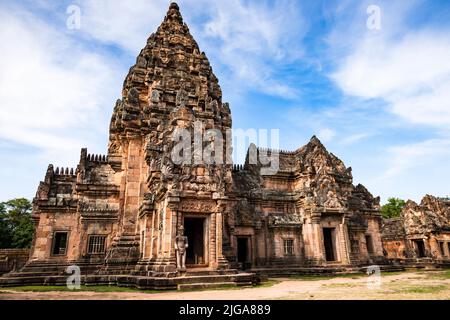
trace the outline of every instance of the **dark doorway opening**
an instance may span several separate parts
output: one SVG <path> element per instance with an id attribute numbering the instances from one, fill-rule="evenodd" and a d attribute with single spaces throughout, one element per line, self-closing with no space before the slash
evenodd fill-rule
<path id="1" fill-rule="evenodd" d="M 369 235 L 366 235 L 365 237 L 367 250 L 369 254 L 373 254 L 374 252 L 373 244 L 372 239 L 373 238 Z"/>
<path id="2" fill-rule="evenodd" d="M 186 265 L 195 266 L 199 266 L 206 265 L 205 252 L 204 229 L 205 231 L 205 218 L 190 218 L 188 217 L 184 219 L 184 229 L 185 235 L 188 239 L 188 247 L 186 251 Z"/>
<path id="3" fill-rule="evenodd" d="M 445 250 L 444 242 L 439 242 L 439 244 L 441 255 L 442 256 L 444 257 L 446 255 Z"/>
<path id="4" fill-rule="evenodd" d="M 334 239 L 335 229 L 333 228 L 323 228 L 324 244 L 325 247 L 326 261 L 335 261 L 336 259 L 334 249 Z"/>
<path id="5" fill-rule="evenodd" d="M 237 260 L 242 269 L 246 269 L 248 267 L 249 261 L 249 237 L 238 237 L 237 240 Z"/>
<path id="6" fill-rule="evenodd" d="M 426 257 L 425 247 L 424 244 L 423 240 L 415 240 L 416 248 L 418 257 L 421 258 Z"/>

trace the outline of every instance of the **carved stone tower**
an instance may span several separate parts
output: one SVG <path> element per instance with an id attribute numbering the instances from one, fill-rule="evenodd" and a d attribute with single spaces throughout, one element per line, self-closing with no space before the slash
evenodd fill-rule
<path id="1" fill-rule="evenodd" d="M 122 172 L 120 183 L 121 204 L 120 213 L 120 230 L 108 255 L 107 264 L 132 264 L 140 258 L 140 264 L 145 270 L 174 271 L 174 258 L 173 241 L 178 226 L 184 224 L 184 215 L 179 208 L 195 205 L 189 214 L 200 210 L 202 203 L 210 210 L 201 213 L 198 217 L 206 230 L 217 231 L 217 235 L 205 234 L 197 243 L 203 242 L 204 250 L 198 250 L 196 265 L 218 266 L 221 249 L 214 242 L 221 239 L 220 229 L 211 228 L 212 223 L 218 224 L 215 212 L 231 183 L 231 165 L 216 163 L 205 164 L 203 151 L 199 153 L 194 150 L 195 143 L 201 143 L 199 150 L 214 142 L 212 136 L 203 141 L 204 130 L 215 129 L 223 138 L 231 127 L 231 116 L 228 104 L 222 102 L 222 92 L 205 53 L 201 52 L 183 20 L 177 4 L 172 3 L 164 20 L 156 32 L 150 36 L 145 47 L 140 53 L 135 64 L 130 70 L 124 82 L 122 99 L 117 101 L 111 121 L 108 157 L 115 170 Z M 172 150 L 178 141 L 174 141 L 175 132 L 181 128 L 190 133 L 192 138 L 190 162 L 176 163 L 172 160 Z M 201 134 L 201 142 L 194 140 L 194 129 Z M 229 154 L 227 146 L 222 145 L 223 155 Z M 199 226 L 199 220 L 191 220 Z"/>
<path id="2" fill-rule="evenodd" d="M 30 259 L 19 275 L 11 274 L 0 282 L 9 285 L 26 283 L 32 273 L 32 283 L 48 283 L 49 276 L 65 285 L 67 277 L 59 276 L 67 266 L 76 264 L 82 268 L 86 283 L 126 283 L 143 288 L 175 288 L 194 275 L 190 283 L 197 281 L 237 282 L 251 284 L 256 273 L 239 272 L 238 269 L 278 275 L 280 271 L 304 272 L 305 267 L 316 266 L 333 269 L 336 265 L 349 267 L 384 261 L 380 232 L 380 200 L 361 185 L 353 186 L 352 172 L 315 137 L 306 145 L 294 151 L 285 151 L 262 149 L 252 145 L 244 165 L 231 165 L 231 115 L 229 105 L 222 102 L 222 92 L 208 60 L 191 35 L 177 5 L 172 3 L 160 27 L 150 37 L 125 79 L 121 98 L 116 103 L 111 120 L 108 155 L 92 155 L 82 148 L 79 165 L 75 169 L 49 167 L 33 201 L 33 216 L 36 227 Z M 186 269 L 177 265 L 175 246 L 180 227 L 184 227 L 183 244 Z M 262 154 L 276 156 L 277 169 L 270 174 L 262 173 Z M 250 161 L 254 154 L 259 162 Z"/>

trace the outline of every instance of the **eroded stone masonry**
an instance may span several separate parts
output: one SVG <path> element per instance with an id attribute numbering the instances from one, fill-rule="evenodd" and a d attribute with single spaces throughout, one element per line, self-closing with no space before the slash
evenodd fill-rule
<path id="1" fill-rule="evenodd" d="M 279 153 L 279 171 L 273 175 L 261 175 L 260 164 L 252 164 L 247 160 L 244 165 L 219 164 L 177 165 L 172 161 L 170 152 L 175 143 L 172 139 L 174 131 L 180 129 L 194 130 L 194 121 L 201 121 L 206 129 L 216 129 L 225 135 L 232 125 L 230 106 L 222 100 L 222 92 L 205 53 L 201 52 L 183 20 L 177 5 L 171 4 L 165 19 L 155 33 L 151 35 L 125 79 L 121 98 L 115 105 L 111 121 L 107 155 L 94 155 L 83 149 L 76 169 L 59 169 L 49 165 L 44 181 L 40 183 L 34 202 L 33 216 L 36 224 L 36 232 L 29 262 L 15 279 L 35 271 L 52 275 L 62 275 L 67 265 L 81 266 L 85 281 L 110 283 L 130 280 L 132 276 L 139 277 L 136 283 L 142 287 L 169 287 L 174 283 L 156 279 L 178 279 L 196 274 L 212 277 L 216 275 L 224 276 L 219 281 L 252 281 L 248 274 L 273 270 L 349 267 L 385 262 L 381 236 L 380 199 L 372 196 L 363 185 L 352 185 L 352 172 L 315 137 L 296 151 Z M 181 225 L 189 241 L 186 253 L 186 271 L 177 268 L 174 242 Z M 224 155 L 231 151 L 224 145 Z M 27 283 L 36 282 L 33 276 Z M 416 208 L 410 203 L 411 212 Z M 256 149 L 270 153 L 275 151 Z M 53 278 L 46 277 L 47 284 Z"/>
<path id="2" fill-rule="evenodd" d="M 447 199 L 439 199 L 433 196 L 427 195 L 422 200 L 420 205 L 412 201 L 408 201 L 403 209 L 399 218 L 385 220 L 382 227 L 383 243 L 387 257 L 392 260 L 402 263 L 421 262 L 431 262 L 443 264 L 450 262 L 450 201 Z"/>

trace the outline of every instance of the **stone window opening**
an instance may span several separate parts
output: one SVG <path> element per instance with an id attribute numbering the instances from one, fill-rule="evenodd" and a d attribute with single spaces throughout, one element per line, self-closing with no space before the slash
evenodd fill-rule
<path id="1" fill-rule="evenodd" d="M 53 237 L 52 254 L 53 255 L 58 256 L 62 256 L 67 254 L 67 246 L 68 232 L 55 232 Z"/>
<path id="2" fill-rule="evenodd" d="M 88 254 L 104 254 L 105 250 L 106 236 L 102 235 L 90 235 L 88 241 Z"/>
<path id="3" fill-rule="evenodd" d="M 294 240 L 292 239 L 285 239 L 284 242 L 284 255 L 287 256 L 293 256 L 294 254 Z"/>

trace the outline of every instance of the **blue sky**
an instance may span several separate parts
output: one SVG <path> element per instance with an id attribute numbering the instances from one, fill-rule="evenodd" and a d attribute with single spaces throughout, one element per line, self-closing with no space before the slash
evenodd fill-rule
<path id="1" fill-rule="evenodd" d="M 206 52 L 223 89 L 224 101 L 230 102 L 234 128 L 280 129 L 280 148 L 293 150 L 307 143 L 312 135 L 317 135 L 328 149 L 353 168 L 354 182 L 365 184 L 373 194 L 381 196 L 384 203 L 389 195 L 418 201 L 426 194 L 445 196 L 450 194 L 450 6 L 448 1 L 403 0 L 379 1 L 343 0 L 337 1 L 301 1 L 179 0 L 181 11 L 201 49 Z M 167 10 L 170 1 L 148 0 L 133 0 L 23 1 L 0 0 L 0 148 L 0 201 L 22 196 L 32 198 L 49 162 L 57 166 L 76 167 L 81 147 L 88 147 L 90 153 L 106 153 L 109 121 L 115 100 L 120 97 L 123 79 L 149 35 L 156 30 Z M 81 29 L 67 29 L 67 8 L 71 5 L 79 6 L 81 14 Z M 369 5 L 379 6 L 381 29 L 373 31 L 367 27 Z"/>

